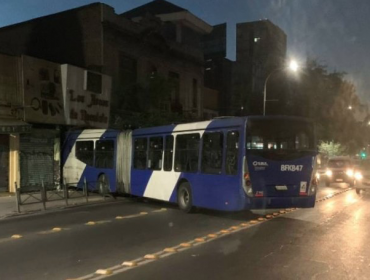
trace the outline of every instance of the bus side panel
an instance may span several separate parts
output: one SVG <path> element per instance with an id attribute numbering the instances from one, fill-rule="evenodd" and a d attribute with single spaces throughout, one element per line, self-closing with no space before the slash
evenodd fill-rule
<path id="1" fill-rule="evenodd" d="M 104 174 L 107 176 L 110 184 L 110 192 L 116 192 L 116 176 L 115 163 L 113 169 L 96 168 L 92 166 L 87 165 L 83 162 L 76 158 L 75 154 L 76 142 L 81 140 L 82 141 L 95 141 L 106 137 L 105 136 L 104 132 L 93 136 L 95 137 L 87 138 L 84 134 L 84 130 L 79 133 L 74 132 L 67 137 L 66 143 L 63 148 L 63 180 L 65 184 L 69 184 L 71 186 L 75 186 L 79 188 L 83 188 L 85 181 L 89 189 L 93 190 L 97 188 L 97 182 L 99 175 Z M 105 139 L 110 139 L 115 140 L 110 137 Z"/>
<path id="2" fill-rule="evenodd" d="M 239 176 L 216 175 L 200 174 L 187 174 L 186 177 L 191 185 L 192 189 L 194 206 L 225 211 L 236 211 L 244 209 L 244 194 L 241 195 L 241 190 Z"/>

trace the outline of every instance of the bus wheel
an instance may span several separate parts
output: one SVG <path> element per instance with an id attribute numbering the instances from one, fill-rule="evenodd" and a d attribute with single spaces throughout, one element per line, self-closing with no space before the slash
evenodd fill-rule
<path id="1" fill-rule="evenodd" d="M 187 213 L 189 213 L 193 211 L 192 193 L 191 190 L 190 185 L 188 182 L 184 182 L 179 186 L 177 194 L 177 198 L 178 204 L 180 209 Z"/>
<path id="2" fill-rule="evenodd" d="M 108 194 L 109 192 L 109 182 L 108 177 L 104 174 L 103 174 L 99 176 L 98 181 L 98 190 L 99 194 L 104 196 Z"/>

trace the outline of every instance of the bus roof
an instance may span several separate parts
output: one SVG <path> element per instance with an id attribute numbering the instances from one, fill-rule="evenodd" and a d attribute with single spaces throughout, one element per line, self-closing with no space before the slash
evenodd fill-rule
<path id="1" fill-rule="evenodd" d="M 305 121 L 309 121 L 310 120 L 301 117 L 281 116 L 250 116 L 246 117 L 221 117 L 206 121 L 197 122 L 181 124 L 175 124 L 155 127 L 136 129 L 133 132 L 133 136 L 147 135 L 156 134 L 162 134 L 176 132 L 198 130 L 218 129 L 227 128 L 238 127 L 244 124 L 247 119 L 285 119 Z"/>

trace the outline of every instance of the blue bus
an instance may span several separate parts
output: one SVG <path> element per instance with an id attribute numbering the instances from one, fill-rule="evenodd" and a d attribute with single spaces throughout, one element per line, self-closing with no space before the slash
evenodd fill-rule
<path id="1" fill-rule="evenodd" d="M 317 155 L 313 123 L 306 119 L 294 117 L 237 117 L 223 118 L 200 122 L 140 129 L 129 132 L 105 132 L 96 138 L 94 145 L 90 144 L 90 148 L 96 152 L 92 157 L 96 161 L 89 163 L 81 174 L 88 180 L 99 180 L 100 176 L 104 176 L 107 187 L 111 192 L 120 192 L 142 197 L 177 203 L 180 209 L 189 212 L 196 207 L 230 211 L 237 211 L 245 209 L 253 209 L 299 207 L 314 207 L 317 187 L 315 172 L 316 156 Z M 111 170 L 100 168 L 96 162 L 98 143 L 110 135 L 112 139 L 123 135 L 124 141 L 114 140 L 112 166 Z M 72 141 L 74 146 L 84 139 L 86 132 Z M 63 169 L 70 168 L 66 161 Z M 75 154 L 80 149 L 75 149 Z M 73 154 L 73 148 L 69 154 Z M 125 148 L 120 147 L 121 143 Z"/>

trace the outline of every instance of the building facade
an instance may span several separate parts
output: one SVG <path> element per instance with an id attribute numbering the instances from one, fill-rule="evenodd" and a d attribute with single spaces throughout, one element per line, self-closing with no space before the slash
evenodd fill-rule
<path id="1" fill-rule="evenodd" d="M 109 123 L 111 82 L 111 77 L 70 65 L 64 65 L 28 56 L 12 56 L 0 54 L 0 185 L 0 191 L 6 191 L 14 192 L 16 185 L 25 190 L 39 189 L 42 185 L 46 187 L 57 187 L 60 183 L 60 151 L 63 138 L 63 132 L 71 128 L 107 128 Z"/>
<path id="2" fill-rule="evenodd" d="M 18 55 L 23 54 L 44 59 L 62 64 L 69 64 L 108 75 L 112 77 L 112 101 L 118 107 L 111 107 L 114 113 L 110 123 L 114 123 L 115 114 L 120 114 L 125 111 L 137 111 L 144 110 L 140 104 L 146 99 L 144 94 L 150 80 L 154 75 L 162 77 L 169 81 L 171 88 L 171 96 L 162 102 L 160 110 L 176 112 L 189 115 L 196 118 L 201 118 L 203 107 L 203 93 L 204 57 L 200 42 L 203 35 L 211 32 L 212 27 L 186 10 L 162 0 L 156 0 L 120 15 L 115 13 L 113 8 L 100 2 L 5 27 L 0 29 L 0 50 L 6 53 Z M 142 94 L 144 98 L 138 99 Z"/>
<path id="3" fill-rule="evenodd" d="M 265 81 L 269 74 L 276 69 L 284 66 L 286 58 L 286 53 L 287 37 L 283 30 L 268 20 L 260 20 L 260 21 L 241 23 L 237 24 L 236 51 L 236 60 L 234 69 L 233 90 L 233 95 L 234 113 L 243 115 L 250 114 L 262 114 L 263 108 L 263 94 Z M 236 105 L 240 105 L 239 109 Z"/>

